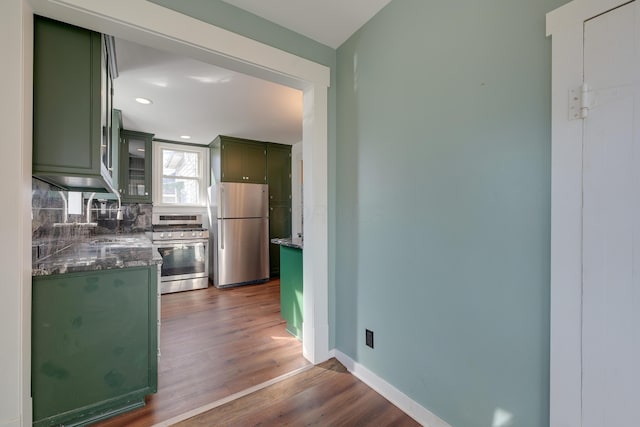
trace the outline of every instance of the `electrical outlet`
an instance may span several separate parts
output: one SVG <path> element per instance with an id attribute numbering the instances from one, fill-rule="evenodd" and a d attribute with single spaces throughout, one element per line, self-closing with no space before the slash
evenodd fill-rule
<path id="1" fill-rule="evenodd" d="M 365 332 L 366 341 L 366 345 L 371 348 L 374 348 L 374 332 L 370 330 L 366 329 Z"/>

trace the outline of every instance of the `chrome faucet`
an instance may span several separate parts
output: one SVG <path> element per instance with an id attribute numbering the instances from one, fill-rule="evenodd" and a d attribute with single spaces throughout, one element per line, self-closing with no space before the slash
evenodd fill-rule
<path id="1" fill-rule="evenodd" d="M 91 222 L 91 205 L 93 200 L 95 196 L 95 192 L 93 192 L 89 198 L 87 202 L 86 222 L 87 224 Z"/>

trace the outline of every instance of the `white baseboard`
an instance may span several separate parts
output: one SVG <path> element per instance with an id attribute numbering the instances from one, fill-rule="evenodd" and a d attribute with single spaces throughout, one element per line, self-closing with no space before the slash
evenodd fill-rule
<path id="1" fill-rule="evenodd" d="M 419 423 L 426 427 L 453 427 L 413 400 L 396 388 L 362 365 L 356 362 L 348 356 L 338 350 L 335 349 L 330 351 L 330 355 L 339 361 L 355 376 Z"/>

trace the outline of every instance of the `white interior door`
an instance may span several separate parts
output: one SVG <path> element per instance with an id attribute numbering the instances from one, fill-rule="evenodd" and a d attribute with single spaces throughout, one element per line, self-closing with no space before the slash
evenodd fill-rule
<path id="1" fill-rule="evenodd" d="M 583 194 L 583 272 L 582 317 L 582 427 L 627 426 L 638 425 L 638 408 L 640 404 L 640 141 L 639 132 L 640 115 L 639 100 L 640 1 L 636 0 L 584 23 L 584 77 L 589 89 L 589 113 L 584 121 Z"/>

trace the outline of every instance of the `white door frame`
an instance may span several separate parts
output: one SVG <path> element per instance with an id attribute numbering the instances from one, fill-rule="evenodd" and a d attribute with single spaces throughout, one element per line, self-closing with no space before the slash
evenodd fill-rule
<path id="1" fill-rule="evenodd" d="M 35 13 L 73 24 L 188 56 L 236 71 L 303 90 L 303 149 L 305 193 L 304 218 L 305 247 L 303 252 L 304 284 L 303 307 L 305 315 L 303 326 L 303 355 L 312 363 L 317 364 L 329 358 L 328 297 L 328 168 L 327 164 L 328 112 L 328 91 L 331 70 L 327 67 L 143 0 L 23 0 Z M 23 378 L 30 378 L 30 354 L 23 354 Z M 30 324 L 22 327 L 22 339 L 30 343 Z M 32 59 L 32 47 L 25 43 L 22 53 L 27 60 Z M 31 146 L 31 136 L 25 134 L 21 146 Z M 30 270 L 31 260 L 24 255 L 23 268 Z M 29 389 L 22 392 L 23 403 L 29 401 Z M 23 311 L 30 314 L 30 300 L 25 301 Z M 25 110 L 30 108 L 30 102 L 24 102 Z M 30 218 L 30 211 L 22 213 L 26 218 Z M 32 76 L 24 76 L 28 84 Z M 25 111 L 25 116 L 30 117 L 31 111 Z"/>
<path id="2" fill-rule="evenodd" d="M 547 14 L 547 36 L 552 36 L 552 138 L 551 235 L 550 352 L 550 425 L 554 427 L 580 427 L 582 423 L 581 393 L 582 295 L 582 156 L 583 124 L 581 119 L 569 120 L 569 91 L 580 87 L 583 81 L 583 42 L 584 21 L 629 2 L 629 0 L 575 0 Z"/>

